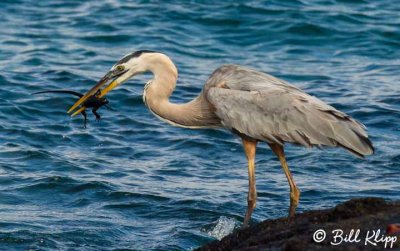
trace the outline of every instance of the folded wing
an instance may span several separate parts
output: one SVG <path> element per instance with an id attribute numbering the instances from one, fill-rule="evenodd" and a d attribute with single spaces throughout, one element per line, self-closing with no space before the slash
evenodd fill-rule
<path id="1" fill-rule="evenodd" d="M 352 118 L 320 100 L 281 80 L 269 75 L 246 68 L 234 65 L 227 65 L 216 70 L 205 85 L 205 93 L 208 100 L 215 108 L 215 112 L 226 128 L 237 131 L 253 138 L 272 143 L 282 144 L 286 142 L 300 144 L 307 147 L 318 146 L 340 146 L 359 156 L 372 154 L 374 150 L 363 125 Z"/>

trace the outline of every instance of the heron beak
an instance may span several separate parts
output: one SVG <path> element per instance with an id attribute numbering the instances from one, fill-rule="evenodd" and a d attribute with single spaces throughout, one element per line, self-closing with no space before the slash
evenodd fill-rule
<path id="1" fill-rule="evenodd" d="M 100 98 L 104 96 L 113 89 L 120 84 L 120 82 L 118 78 L 115 79 L 107 86 L 102 90 L 101 91 L 99 97 Z"/>
<path id="2" fill-rule="evenodd" d="M 126 71 L 120 73 L 116 75 L 113 71 L 110 71 L 93 87 L 83 96 L 69 109 L 67 113 L 71 113 L 74 110 L 80 105 L 85 103 L 84 102 L 91 96 L 96 95 L 96 97 L 100 98 L 104 96 L 110 91 L 114 88 L 119 85 L 118 77 L 125 73 Z M 87 108 L 83 106 L 71 115 L 72 117 L 78 114 Z M 106 84 L 110 79 L 114 79 L 113 80 L 107 87 L 102 90 L 99 89 Z"/>
<path id="3" fill-rule="evenodd" d="M 74 110 L 80 105 L 86 101 L 89 97 L 93 95 L 104 85 L 105 85 L 110 78 L 112 74 L 112 72 L 110 71 L 93 87 L 83 96 L 67 111 L 67 113 L 71 113 Z M 79 113 L 76 112 L 71 115 L 74 116 Z M 81 110 L 80 108 L 78 111 Z"/>
<path id="4" fill-rule="evenodd" d="M 87 107 L 83 106 L 77 110 L 71 115 L 72 117 L 84 111 L 86 108 Z"/>

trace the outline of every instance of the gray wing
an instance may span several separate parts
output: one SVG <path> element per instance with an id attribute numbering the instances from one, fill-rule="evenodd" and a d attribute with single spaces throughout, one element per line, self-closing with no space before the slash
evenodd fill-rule
<path id="1" fill-rule="evenodd" d="M 305 93 L 296 87 L 274 77 L 273 76 L 235 65 L 229 65 L 221 67 L 214 72 L 206 83 L 204 91 L 209 102 L 214 106 L 216 115 L 221 119 L 221 123 L 228 129 L 235 130 L 250 137 L 270 143 L 283 144 L 287 142 L 298 144 L 308 147 L 317 146 L 341 146 L 359 156 L 372 154 L 374 150 L 363 125 L 355 120 L 318 99 Z"/>

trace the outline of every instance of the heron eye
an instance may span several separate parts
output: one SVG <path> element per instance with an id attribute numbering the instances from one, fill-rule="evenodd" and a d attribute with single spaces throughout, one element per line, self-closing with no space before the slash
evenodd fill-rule
<path id="1" fill-rule="evenodd" d="M 118 65 L 117 68 L 118 71 L 123 71 L 125 68 L 126 67 L 122 65 Z"/>

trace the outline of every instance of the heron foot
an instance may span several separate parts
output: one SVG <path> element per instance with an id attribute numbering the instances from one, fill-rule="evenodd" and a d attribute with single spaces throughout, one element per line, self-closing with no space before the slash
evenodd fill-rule
<path id="1" fill-rule="evenodd" d="M 295 216 L 295 212 L 299 202 L 300 194 L 300 190 L 296 187 L 298 186 L 294 186 L 292 191 L 290 193 L 290 199 L 289 216 L 288 214 L 289 221 L 293 220 Z"/>
<path id="2" fill-rule="evenodd" d="M 256 206 L 256 198 L 248 200 L 248 204 L 246 213 L 243 223 L 242 228 L 247 228 L 253 211 Z"/>

